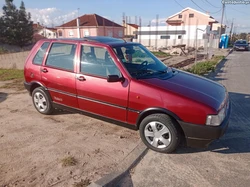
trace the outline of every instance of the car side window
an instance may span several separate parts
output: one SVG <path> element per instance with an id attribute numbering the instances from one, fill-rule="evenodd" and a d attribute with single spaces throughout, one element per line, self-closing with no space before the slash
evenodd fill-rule
<path id="1" fill-rule="evenodd" d="M 43 46 L 41 46 L 33 59 L 33 64 L 39 65 L 43 65 L 42 64 L 44 57 L 49 45 L 49 42 L 46 42 L 41 45 Z"/>
<path id="2" fill-rule="evenodd" d="M 92 75 L 100 77 L 105 77 L 105 78 L 109 75 L 116 75 L 120 76 L 120 72 L 116 65 L 115 64 L 108 51 L 104 48 L 99 47 L 87 46 L 83 45 L 81 48 L 81 59 L 80 72 L 86 74 Z"/>
<path id="3" fill-rule="evenodd" d="M 46 61 L 46 65 L 49 66 L 65 70 L 70 71 L 74 71 L 74 63 L 76 47 L 76 44 L 60 43 L 53 43 L 50 50 Z"/>

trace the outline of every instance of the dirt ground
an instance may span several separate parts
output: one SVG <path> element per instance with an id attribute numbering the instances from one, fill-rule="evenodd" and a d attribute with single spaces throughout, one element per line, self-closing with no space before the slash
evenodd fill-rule
<path id="1" fill-rule="evenodd" d="M 85 184 L 97 180 L 115 169 L 118 163 L 126 157 L 136 146 L 139 142 L 139 132 L 104 122 L 75 113 L 70 113 L 63 111 L 58 111 L 53 115 L 47 116 L 38 113 L 33 106 L 31 98 L 25 90 L 18 91 L 7 89 L 0 89 L 0 182 L 0 186 L 8 187 L 15 186 L 54 186 L 67 187 L 74 186 L 82 180 Z M 76 165 L 72 166 L 63 166 L 63 159 L 69 157 L 76 159 Z M 4 84 L 1 81 L 0 86 Z"/>

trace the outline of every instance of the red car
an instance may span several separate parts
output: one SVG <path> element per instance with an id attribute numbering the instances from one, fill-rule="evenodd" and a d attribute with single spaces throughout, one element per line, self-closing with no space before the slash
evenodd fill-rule
<path id="1" fill-rule="evenodd" d="M 214 140 L 222 136 L 227 128 L 230 115 L 230 106 L 229 97 L 225 87 L 218 83 L 180 70 L 168 67 L 154 56 L 149 50 L 139 43 L 135 43 L 109 37 L 88 37 L 79 39 L 46 39 L 38 41 L 29 54 L 24 69 L 25 81 L 24 85 L 31 95 L 35 107 L 41 114 L 51 114 L 55 108 L 62 108 L 82 112 L 87 115 L 139 130 L 142 141 L 152 150 L 168 153 L 172 152 L 178 147 L 181 137 L 185 137 L 188 146 L 197 147 L 203 147 L 208 145 Z"/>

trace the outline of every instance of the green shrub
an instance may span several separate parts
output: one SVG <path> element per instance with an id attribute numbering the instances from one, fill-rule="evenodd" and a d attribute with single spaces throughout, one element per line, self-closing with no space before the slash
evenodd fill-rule
<path id="1" fill-rule="evenodd" d="M 0 48 L 0 54 L 3 54 L 8 52 L 5 48 L 1 47 Z"/>
<path id="2" fill-rule="evenodd" d="M 169 53 L 165 53 L 160 51 L 157 52 L 153 51 L 154 52 L 150 52 L 152 53 L 157 57 L 162 58 L 166 57 L 171 56 Z"/>
<path id="3" fill-rule="evenodd" d="M 211 71 L 214 71 L 219 61 L 225 58 L 224 56 L 214 56 L 211 60 L 202 62 L 198 62 L 197 64 L 192 66 L 191 68 L 187 69 L 187 71 L 195 74 L 202 75 L 203 75 Z"/>

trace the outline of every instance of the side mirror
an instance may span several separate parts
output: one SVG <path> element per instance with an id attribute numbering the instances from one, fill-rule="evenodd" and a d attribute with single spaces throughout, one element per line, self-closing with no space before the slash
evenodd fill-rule
<path id="1" fill-rule="evenodd" d="M 124 78 L 122 77 L 117 76 L 119 75 L 108 75 L 107 80 L 107 82 L 123 82 L 124 80 Z"/>

